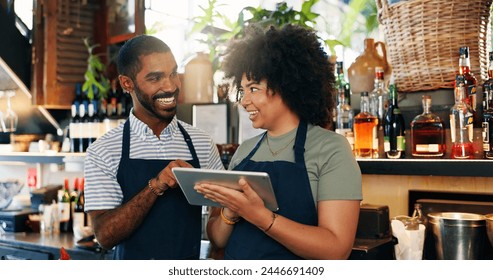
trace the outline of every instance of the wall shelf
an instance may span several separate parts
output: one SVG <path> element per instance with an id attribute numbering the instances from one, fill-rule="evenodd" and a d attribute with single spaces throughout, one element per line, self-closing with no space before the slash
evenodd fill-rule
<path id="1" fill-rule="evenodd" d="M 493 177 L 493 160 L 477 159 L 460 160 L 452 159 L 357 159 L 357 161 L 363 174 L 397 175 L 419 175 L 452 176 L 483 177 Z"/>
<path id="2" fill-rule="evenodd" d="M 450 159 L 385 159 L 356 159 L 363 174 L 392 175 L 411 175 L 426 176 L 428 175 L 441 176 L 493 177 L 493 160 L 477 159 L 460 160 Z M 57 153 L 53 154 L 24 152 L 9 152 L 5 153 L 0 153 L 0 162 L 16 162 L 50 164 L 48 163 L 62 164 L 68 160 L 78 162 L 84 159 L 86 153 Z"/>
<path id="3" fill-rule="evenodd" d="M 80 158 L 82 161 L 86 153 L 46 153 L 24 152 L 5 152 L 0 154 L 0 162 L 13 162 L 34 163 L 49 164 L 51 163 L 60 164 L 64 163 L 64 158 Z"/>

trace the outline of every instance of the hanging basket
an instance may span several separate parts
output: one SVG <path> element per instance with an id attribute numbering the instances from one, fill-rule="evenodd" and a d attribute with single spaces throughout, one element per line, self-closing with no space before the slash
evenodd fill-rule
<path id="1" fill-rule="evenodd" d="M 455 77 L 459 67 L 459 47 L 468 46 L 470 51 L 471 72 L 475 75 L 480 85 L 487 78 L 488 56 L 491 47 L 490 36 L 490 8 L 493 0 L 402 0 L 394 4 L 389 4 L 387 0 L 376 0 L 379 21 L 383 28 L 386 39 L 388 59 L 393 68 L 393 75 L 400 91 L 411 92 L 453 88 Z"/>

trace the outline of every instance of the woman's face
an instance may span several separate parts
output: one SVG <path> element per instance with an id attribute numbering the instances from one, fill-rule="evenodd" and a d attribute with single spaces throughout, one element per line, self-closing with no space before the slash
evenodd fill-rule
<path id="1" fill-rule="evenodd" d="M 280 94 L 275 94 L 272 90 L 267 88 L 267 80 L 255 81 L 247 79 L 246 74 L 243 74 L 241 84 L 243 92 L 241 99 L 241 104 L 249 114 L 249 118 L 252 122 L 252 126 L 255 128 L 261 128 L 269 131 L 271 135 L 279 135 L 289 131 L 292 127 L 291 121 L 294 115 L 288 108 L 283 101 Z"/>

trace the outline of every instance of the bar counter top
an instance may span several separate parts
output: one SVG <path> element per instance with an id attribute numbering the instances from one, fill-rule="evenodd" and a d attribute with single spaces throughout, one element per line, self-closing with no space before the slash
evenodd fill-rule
<path id="1" fill-rule="evenodd" d="M 63 233 L 46 235 L 38 233 L 28 232 L 6 232 L 0 235 L 0 258 L 5 259 L 31 259 L 42 260 L 59 259 L 60 255 L 60 248 L 64 247 L 73 260 L 90 260 L 111 259 L 113 255 L 109 252 L 105 253 L 88 248 L 79 247 L 74 243 L 73 233 Z"/>

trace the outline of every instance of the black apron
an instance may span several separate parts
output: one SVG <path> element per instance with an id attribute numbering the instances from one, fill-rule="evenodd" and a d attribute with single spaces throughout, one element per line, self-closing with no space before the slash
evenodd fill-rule
<path id="1" fill-rule="evenodd" d="M 132 235 L 116 246 L 114 258 L 119 259 L 199 259 L 201 238 L 201 206 L 190 206 L 180 188 L 169 189 L 165 190 L 165 194 L 157 199 L 142 223 Z M 122 147 L 122 155 L 118 169 L 117 178 L 123 193 L 123 203 L 127 202 L 149 184 L 148 180 L 154 177 L 172 161 L 170 160 L 129 159 L 130 143 L 130 123 L 128 119 L 124 125 Z M 183 135 L 193 158 L 189 163 L 196 168 L 200 168 L 200 164 L 190 137 L 183 127 L 178 123 L 179 128 Z"/>
<path id="2" fill-rule="evenodd" d="M 307 131 L 307 122 L 300 122 L 296 135 L 294 148 L 295 154 L 295 163 L 285 161 L 263 162 L 255 162 L 250 159 L 257 151 L 266 134 L 264 134 L 249 155 L 233 170 L 256 171 L 263 171 L 269 174 L 279 206 L 278 214 L 297 222 L 308 225 L 318 225 L 318 214 L 314 203 L 304 159 L 304 149 Z M 275 260 L 302 259 L 294 254 L 282 245 L 267 235 L 261 230 L 255 226 L 244 220 L 240 220 L 235 226 L 225 249 L 225 259 L 271 259 Z"/>

